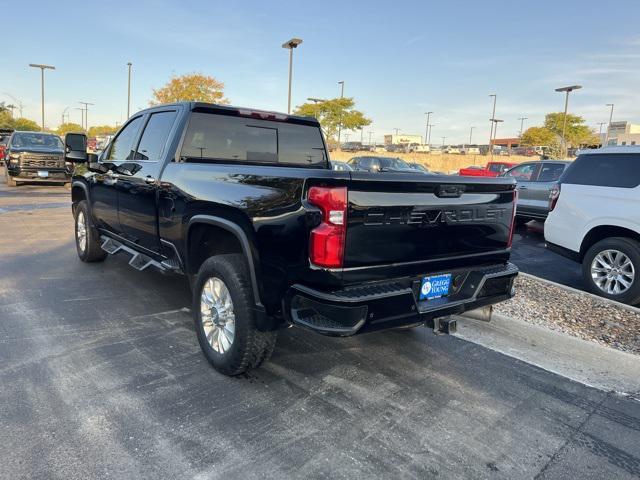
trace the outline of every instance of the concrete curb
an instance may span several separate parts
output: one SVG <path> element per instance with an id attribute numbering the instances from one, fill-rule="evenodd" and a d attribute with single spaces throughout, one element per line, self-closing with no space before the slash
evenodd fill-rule
<path id="1" fill-rule="evenodd" d="M 530 324 L 524 321 L 494 314 L 491 322 L 480 321 L 463 316 L 459 317 L 457 337 L 477 344 L 594 388 L 606 391 L 611 391 L 640 400 L 640 356 L 620 351 L 607 347 L 538 325 Z"/>

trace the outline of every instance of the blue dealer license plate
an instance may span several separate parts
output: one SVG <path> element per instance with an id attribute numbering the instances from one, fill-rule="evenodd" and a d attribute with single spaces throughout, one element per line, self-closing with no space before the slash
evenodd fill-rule
<path id="1" fill-rule="evenodd" d="M 424 277 L 422 280 L 419 300 L 426 300 L 438 298 L 448 295 L 451 282 L 451 274 L 443 274 L 434 276 Z"/>

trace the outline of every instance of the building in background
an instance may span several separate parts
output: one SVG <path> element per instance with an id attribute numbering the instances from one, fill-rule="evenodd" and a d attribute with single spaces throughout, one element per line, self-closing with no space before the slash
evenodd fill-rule
<path id="1" fill-rule="evenodd" d="M 515 148 L 520 146 L 520 138 L 516 137 L 512 138 L 496 138 L 491 141 L 491 144 L 497 146 L 502 147 L 508 149 Z"/>
<path id="2" fill-rule="evenodd" d="M 617 122 L 611 122 L 611 123 L 608 129 L 608 138 L 607 145 L 621 146 L 628 145 L 640 145 L 640 125 L 635 124 L 625 121 L 621 121 Z"/>
<path id="3" fill-rule="evenodd" d="M 422 135 L 416 135 L 400 134 L 396 135 L 392 134 L 393 135 L 384 135 L 384 144 L 386 145 L 409 144 L 413 143 L 418 144 L 422 144 Z"/>

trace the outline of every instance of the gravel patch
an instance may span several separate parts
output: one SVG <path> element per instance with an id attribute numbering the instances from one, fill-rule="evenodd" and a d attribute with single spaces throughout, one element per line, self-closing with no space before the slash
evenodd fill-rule
<path id="1" fill-rule="evenodd" d="M 510 300 L 496 305 L 493 310 L 498 314 L 514 318 L 562 332 L 623 351 L 640 355 L 640 314 L 584 294 L 568 291 L 533 278 L 519 275 L 515 283 L 517 292 L 515 297 Z"/>

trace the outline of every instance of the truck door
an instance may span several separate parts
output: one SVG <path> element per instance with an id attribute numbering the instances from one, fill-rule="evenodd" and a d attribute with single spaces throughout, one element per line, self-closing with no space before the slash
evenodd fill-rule
<path id="1" fill-rule="evenodd" d="M 165 151 L 168 146 L 169 135 L 176 119 L 177 110 L 160 110 L 146 116 L 146 123 L 139 141 L 134 150 L 133 159 L 120 166 L 120 175 L 118 180 L 119 204 L 119 221 L 125 238 L 153 252 L 160 252 L 158 229 L 157 207 L 158 179 L 162 168 Z"/>
<path id="2" fill-rule="evenodd" d="M 112 170 L 104 174 L 97 173 L 92 177 L 91 190 L 92 210 L 94 219 L 98 227 L 103 228 L 117 234 L 121 234 L 121 228 L 118 217 L 118 195 L 117 186 L 119 174 Z M 103 163 L 108 162 L 117 165 L 133 157 L 132 147 L 137 140 L 142 124 L 143 116 L 141 115 L 133 118 L 123 127 L 100 159 Z"/>

